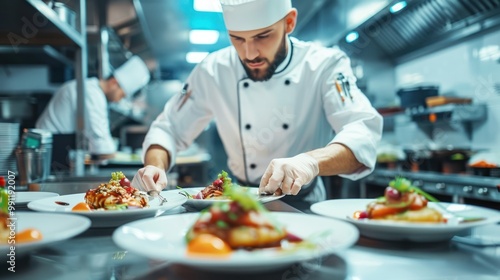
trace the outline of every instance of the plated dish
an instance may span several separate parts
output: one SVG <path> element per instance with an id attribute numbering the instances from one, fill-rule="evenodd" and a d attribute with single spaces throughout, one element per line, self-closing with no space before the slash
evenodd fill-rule
<path id="1" fill-rule="evenodd" d="M 228 202 L 231 200 L 226 197 L 220 197 L 218 198 L 211 198 L 203 199 L 187 198 L 185 205 L 194 209 L 199 210 L 204 209 L 212 205 L 217 202 Z M 266 203 L 277 200 L 285 196 L 286 195 L 260 195 L 258 189 L 259 188 L 247 187 L 241 187 L 247 190 L 252 194 L 262 203 Z M 204 188 L 198 187 L 200 188 L 184 188 L 183 191 L 184 191 L 193 196 L 194 196 L 203 190 Z M 179 193 L 179 190 L 171 190 L 166 192 Z"/>
<path id="2" fill-rule="evenodd" d="M 357 241 L 359 234 L 355 227 L 347 223 L 322 217 L 303 214 L 281 213 L 270 213 L 253 195 L 239 188 L 224 188 L 223 195 L 229 198 L 230 202 L 218 202 L 200 213 L 163 217 L 153 220 L 144 220 L 131 223 L 121 227 L 114 232 L 113 239 L 120 247 L 156 259 L 163 259 L 178 263 L 216 270 L 266 270 L 289 265 L 296 262 L 307 260 L 337 251 L 352 245 Z"/>
<path id="3" fill-rule="evenodd" d="M 62 212 L 76 214 L 85 216 L 91 219 L 92 223 L 92 227 L 115 227 L 134 220 L 142 218 L 159 216 L 172 209 L 180 206 L 185 203 L 187 199 L 186 197 L 175 192 L 162 192 L 161 194 L 168 200 L 160 206 L 160 201 L 157 199 L 150 200 L 148 207 L 142 208 L 132 208 L 120 210 L 85 210 L 75 211 L 73 208 L 77 205 L 83 202 L 86 194 L 82 193 L 69 195 L 65 195 L 37 200 L 28 203 L 28 208 L 32 210 L 44 212 Z"/>
<path id="4" fill-rule="evenodd" d="M 225 258 L 209 257 L 205 258 L 191 257 L 186 253 L 187 247 L 185 237 L 191 227 L 199 217 L 199 213 L 191 213 L 172 216 L 164 216 L 153 219 L 145 219 L 126 224 L 116 229 L 113 235 L 114 242 L 122 248 L 153 259 L 168 260 L 177 263 L 206 269 L 222 271 L 258 271 L 269 270 L 286 266 L 298 262 L 308 260 L 342 250 L 351 246 L 358 240 L 359 232 L 355 227 L 345 222 L 318 216 L 305 214 L 272 212 L 271 214 L 274 219 L 286 226 L 289 231 L 304 239 L 309 239 L 319 246 L 315 249 L 306 248 L 289 251 L 271 248 L 267 249 L 258 249 L 250 251 L 238 251 Z"/>
<path id="5" fill-rule="evenodd" d="M 281 198 L 285 195 L 269 194 L 260 194 L 258 188 L 246 187 L 233 183 L 227 172 L 223 170 L 218 174 L 217 178 L 209 185 L 203 188 L 178 188 L 177 192 L 187 197 L 188 199 L 185 204 L 185 205 L 198 211 L 211 206 L 217 202 L 230 202 L 231 200 L 228 196 L 224 194 L 224 189 L 229 189 L 234 187 L 243 189 L 259 200 L 262 203 L 267 203 Z"/>
<path id="6" fill-rule="evenodd" d="M 15 201 L 16 207 L 21 206 L 25 206 L 30 202 L 39 199 L 59 196 L 59 194 L 57 193 L 51 192 L 31 191 L 25 191 L 21 192 L 21 191 L 15 193 Z"/>
<path id="7" fill-rule="evenodd" d="M 30 242 L 16 243 L 15 246 L 15 252 L 16 258 L 20 257 L 33 250 L 55 242 L 71 238 L 83 232 L 89 228 L 92 222 L 86 217 L 81 216 L 55 213 L 42 213 L 20 212 L 16 212 L 15 216 L 16 220 L 16 230 L 20 232 L 30 228 L 35 228 L 40 231 L 43 237 L 42 239 Z M 5 260 L 10 250 L 11 244 L 0 244 L 0 260 Z"/>
<path id="8" fill-rule="evenodd" d="M 500 211 L 472 205 L 448 203 L 441 202 L 439 207 L 436 202 L 429 202 L 427 206 L 441 212 L 447 218 L 452 213 L 459 216 L 470 217 L 485 217 L 482 220 L 463 222 L 452 221 L 443 223 L 416 223 L 386 220 L 366 219 L 357 219 L 353 218 L 353 213 L 360 210 L 365 209 L 368 204 L 372 203 L 375 199 L 335 199 L 316 203 L 311 206 L 311 211 L 317 214 L 349 222 L 355 225 L 360 231 L 361 235 L 377 239 L 398 241 L 432 242 L 449 240 L 454 236 L 462 231 L 475 227 L 496 223 L 500 221 Z M 444 207 L 448 213 L 444 213 L 440 206 Z"/>

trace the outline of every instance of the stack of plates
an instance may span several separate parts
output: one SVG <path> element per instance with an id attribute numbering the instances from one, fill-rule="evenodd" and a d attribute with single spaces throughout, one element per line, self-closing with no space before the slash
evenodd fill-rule
<path id="1" fill-rule="evenodd" d="M 18 146 L 19 139 L 20 127 L 19 123 L 11 123 L 1 122 L 0 125 L 0 170 L 3 170 L 5 172 L 12 171 L 17 173 L 17 169 L 15 151 L 17 144 Z"/>

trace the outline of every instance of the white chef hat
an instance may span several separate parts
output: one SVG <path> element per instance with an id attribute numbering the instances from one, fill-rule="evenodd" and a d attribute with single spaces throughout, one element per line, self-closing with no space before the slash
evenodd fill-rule
<path id="1" fill-rule="evenodd" d="M 150 73 L 145 63 L 141 58 L 137 56 L 133 56 L 121 66 L 114 71 L 113 75 L 124 92 L 127 97 L 129 97 L 148 83 L 150 79 Z"/>
<path id="2" fill-rule="evenodd" d="M 246 31 L 264 28 L 274 24 L 286 16 L 291 11 L 292 7 L 291 0 L 220 0 L 224 19 L 227 30 L 234 31 Z"/>

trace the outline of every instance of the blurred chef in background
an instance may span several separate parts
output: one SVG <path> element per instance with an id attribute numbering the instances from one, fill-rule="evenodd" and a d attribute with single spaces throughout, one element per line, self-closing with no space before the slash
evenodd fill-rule
<path id="1" fill-rule="evenodd" d="M 146 65 L 142 59 L 137 56 L 133 56 L 113 72 L 112 76 L 106 79 L 99 79 L 95 77 L 85 79 L 85 86 L 86 90 L 84 108 L 86 112 L 85 129 L 85 136 L 88 141 L 88 150 L 91 155 L 112 156 L 116 151 L 116 145 L 111 135 L 108 114 L 108 102 L 118 102 L 125 97 L 130 97 L 136 92 L 144 87 L 150 81 L 150 73 Z M 46 129 L 54 134 L 64 134 L 75 133 L 76 128 L 77 90 L 76 80 L 71 80 L 62 85 L 53 96 L 36 123 L 36 128 Z"/>
<path id="2" fill-rule="evenodd" d="M 167 184 L 165 170 L 169 170 L 175 162 L 177 152 L 188 147 L 213 119 L 228 156 L 228 165 L 234 178 L 242 185 L 259 186 L 261 192 L 271 193 L 280 192 L 293 195 L 284 198 L 286 202 L 301 201 L 314 202 L 326 199 L 325 188 L 319 176 L 339 175 L 354 180 L 364 177 L 373 170 L 376 159 L 376 146 L 381 137 L 382 127 L 382 118 L 358 88 L 350 64 L 350 59 L 342 51 L 299 40 L 290 36 L 296 25 L 297 11 L 291 4 L 291 0 L 222 0 L 223 16 L 231 41 L 231 46 L 209 54 L 191 73 L 185 83 L 183 91 L 169 101 L 162 112 L 152 124 L 143 144 L 145 167 L 139 170 L 132 182 L 134 186 L 147 190 L 162 190 Z"/>

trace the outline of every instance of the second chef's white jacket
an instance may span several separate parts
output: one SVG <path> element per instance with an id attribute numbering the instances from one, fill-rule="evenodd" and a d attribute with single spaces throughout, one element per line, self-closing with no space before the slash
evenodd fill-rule
<path id="1" fill-rule="evenodd" d="M 258 184 L 271 159 L 295 156 L 300 153 L 323 147 L 331 143 L 341 143 L 351 149 L 358 161 L 367 167 L 352 174 L 342 174 L 341 176 L 355 180 L 367 175 L 374 169 L 376 158 L 376 146 L 381 137 L 383 120 L 381 116 L 371 105 L 368 99 L 356 86 L 349 59 L 343 52 L 337 49 L 326 48 L 290 37 L 287 57 L 281 64 L 271 79 L 264 82 L 255 82 L 248 78 L 238 57 L 236 50 L 231 46 L 210 54 L 193 70 L 186 82 L 185 89 L 167 102 L 163 111 L 152 124 L 143 144 L 143 152 L 152 144 L 161 145 L 171 153 L 171 164 L 175 162 L 177 151 L 187 148 L 213 119 L 228 156 L 228 166 L 234 176 L 243 181 Z M 342 98 L 335 86 L 335 79 L 340 72 L 349 80 L 352 98 Z"/>
<path id="2" fill-rule="evenodd" d="M 99 85 L 99 80 L 96 78 L 88 78 L 86 81 L 86 90 L 84 107 L 86 111 L 85 132 L 85 136 L 88 141 L 88 151 L 92 154 L 111 154 L 116 152 L 116 146 L 111 136 L 108 115 L 108 103 L 105 95 Z M 55 134 L 60 134 L 75 133 L 76 129 L 76 116 L 77 100 L 76 81 L 72 80 L 62 85 L 54 95 L 36 123 L 37 128 L 45 129 Z"/>

